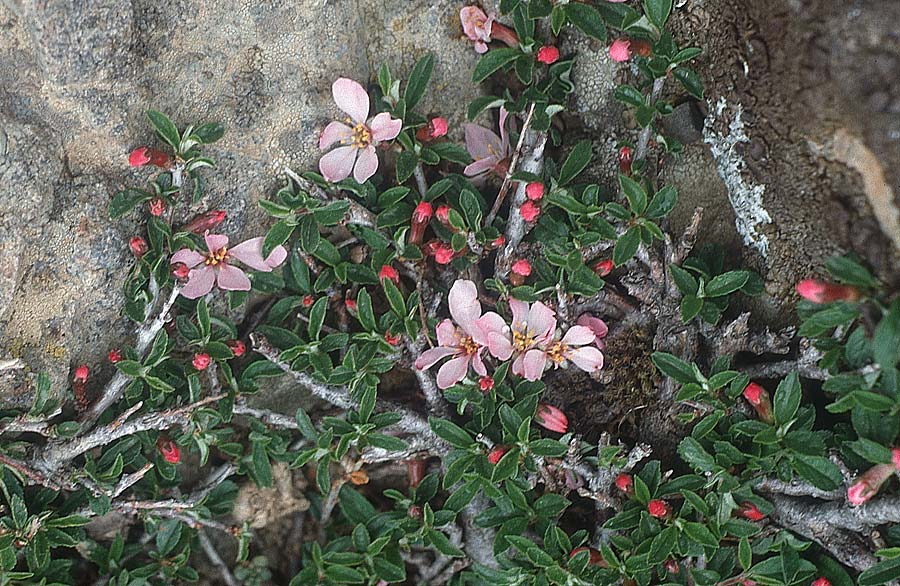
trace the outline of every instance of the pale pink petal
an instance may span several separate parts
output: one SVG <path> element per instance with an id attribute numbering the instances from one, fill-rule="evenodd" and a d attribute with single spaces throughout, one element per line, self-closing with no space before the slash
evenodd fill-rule
<path id="1" fill-rule="evenodd" d="M 502 333 L 492 332 L 489 336 L 487 345 L 490 352 L 494 357 L 500 360 L 508 360 L 511 356 L 513 351 L 513 347 L 510 340 L 509 335 L 501 334 Z"/>
<path id="2" fill-rule="evenodd" d="M 387 141 L 396 138 L 402 128 L 402 120 L 391 118 L 390 114 L 383 112 L 376 115 L 370 122 L 368 126 L 372 134 L 372 138 L 377 142 Z"/>
<path id="3" fill-rule="evenodd" d="M 365 123 L 369 112 L 369 97 L 366 91 L 358 82 L 345 78 L 339 78 L 333 83 L 332 90 L 334 101 L 341 110 L 348 114 L 353 121 L 357 123 Z"/>
<path id="4" fill-rule="evenodd" d="M 483 54 L 487 52 L 488 50 L 488 45 L 485 43 L 481 41 L 477 41 L 474 45 L 475 49 L 478 54 Z"/>
<path id="5" fill-rule="evenodd" d="M 546 366 L 547 359 L 543 351 L 535 349 L 531 349 L 523 355 L 523 376 L 528 380 L 535 381 L 540 379 Z"/>
<path id="6" fill-rule="evenodd" d="M 481 376 L 487 376 L 487 370 L 485 365 L 481 357 L 481 348 L 477 353 L 472 356 L 472 366 L 475 372 Z"/>
<path id="7" fill-rule="evenodd" d="M 235 246 L 229 250 L 230 256 L 255 270 L 266 272 L 271 272 L 272 267 L 268 265 L 262 256 L 262 248 L 264 237 L 257 237 L 245 241 Z"/>
<path id="8" fill-rule="evenodd" d="M 323 156 L 319 161 L 319 168 L 322 175 L 328 182 L 337 182 L 349 177 L 353 169 L 354 164 L 359 149 L 352 146 L 345 146 L 336 148 Z"/>
<path id="9" fill-rule="evenodd" d="M 527 324 L 529 310 L 529 306 L 526 302 L 512 298 L 508 301 L 512 315 L 512 321 L 513 327 L 517 328 L 517 329 Z"/>
<path id="10" fill-rule="evenodd" d="M 206 233 L 205 236 L 205 242 L 210 252 L 216 252 L 223 248 L 227 247 L 228 243 L 228 237 L 224 235 L 219 235 Z"/>
<path id="11" fill-rule="evenodd" d="M 489 346 L 489 337 L 491 333 L 502 333 L 509 329 L 502 317 L 493 312 L 488 312 L 476 320 L 474 329 L 471 333 L 473 340 L 483 346 Z"/>
<path id="12" fill-rule="evenodd" d="M 233 266 L 226 264 L 222 264 L 219 268 L 217 278 L 217 284 L 219 288 L 225 290 L 248 291 L 251 289 L 251 282 L 245 273 L 241 270 Z"/>
<path id="13" fill-rule="evenodd" d="M 454 358 L 448 361 L 441 366 L 437 375 L 437 384 L 439 389 L 446 389 L 461 381 L 467 375 L 470 360 L 469 356 L 462 355 Z"/>
<path id="14" fill-rule="evenodd" d="M 477 298 L 477 290 L 476 286 L 472 281 L 466 280 L 457 280 L 452 286 L 448 296 L 449 311 L 454 320 L 470 337 L 475 329 L 475 322 L 481 315 L 481 306 Z"/>
<path id="15" fill-rule="evenodd" d="M 203 262 L 206 258 L 201 254 L 188 248 L 184 248 L 175 253 L 170 260 L 170 264 L 181 263 L 185 264 L 188 268 L 192 268 Z"/>
<path id="16" fill-rule="evenodd" d="M 415 367 L 419 370 L 423 370 L 429 368 L 444 357 L 450 356 L 456 353 L 454 349 L 443 347 L 438 347 L 427 350 L 420 355 L 415 362 Z"/>
<path id="17" fill-rule="evenodd" d="M 479 125 L 473 124 L 464 124 L 465 134 L 465 141 L 467 150 L 474 160 L 478 160 L 490 157 L 500 158 L 501 154 L 501 139 L 494 132 Z"/>
<path id="18" fill-rule="evenodd" d="M 593 343 L 595 335 L 591 329 L 583 326 L 576 325 L 571 327 L 566 333 L 562 339 L 563 343 L 570 346 L 580 346 Z"/>
<path id="19" fill-rule="evenodd" d="M 189 299 L 196 299 L 205 295 L 210 292 L 215 281 L 216 271 L 208 266 L 205 265 L 199 268 L 190 270 L 188 283 L 181 289 L 181 295 Z"/>
<path id="20" fill-rule="evenodd" d="M 341 122 L 333 121 L 326 126 L 320 136 L 319 145 L 319 149 L 326 149 L 330 147 L 335 143 L 352 137 L 353 132 L 351 128 Z"/>
<path id="21" fill-rule="evenodd" d="M 273 269 L 281 265 L 287 259 L 287 250 L 283 246 L 279 245 L 274 248 L 265 260 L 266 265 Z"/>
<path id="22" fill-rule="evenodd" d="M 505 157 L 509 150 L 509 145 L 508 134 L 506 128 L 506 124 L 508 113 L 504 107 L 501 107 L 499 113 L 499 127 L 501 140 L 500 145 L 499 157 Z"/>
<path id="23" fill-rule="evenodd" d="M 456 328 L 449 319 L 446 319 L 437 325 L 436 332 L 439 345 L 446 347 L 455 347 L 458 342 L 458 338 Z"/>
<path id="24" fill-rule="evenodd" d="M 497 157 L 487 157 L 475 161 L 464 168 L 464 175 L 468 177 L 473 177 L 489 171 L 495 167 L 499 160 Z"/>
<path id="25" fill-rule="evenodd" d="M 530 331 L 534 332 L 536 343 L 541 343 L 553 335 L 556 325 L 555 312 L 540 301 L 538 301 L 531 305 L 528 316 L 528 327 Z"/>
<path id="26" fill-rule="evenodd" d="M 364 149 L 360 150 L 353 172 L 354 178 L 358 183 L 363 183 L 376 173 L 378 166 L 378 158 L 374 147 L 370 145 Z"/>
<path id="27" fill-rule="evenodd" d="M 519 376 L 524 376 L 524 354 L 519 354 L 513 361 L 511 369 L 513 373 Z"/>
<path id="28" fill-rule="evenodd" d="M 604 338 L 608 333 L 608 325 L 601 319 L 588 314 L 582 314 L 578 319 L 576 323 L 581 326 L 587 327 L 591 329 L 597 338 Z"/>
<path id="29" fill-rule="evenodd" d="M 602 352 L 595 347 L 591 346 L 583 346 L 570 351 L 567 355 L 568 359 L 581 369 L 587 372 L 591 373 L 601 369 L 604 363 L 604 358 Z"/>

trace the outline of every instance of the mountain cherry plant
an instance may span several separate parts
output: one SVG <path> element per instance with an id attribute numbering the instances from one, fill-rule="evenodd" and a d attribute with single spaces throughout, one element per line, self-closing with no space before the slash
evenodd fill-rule
<path id="1" fill-rule="evenodd" d="M 330 86 L 339 119 L 321 129 L 319 173 L 286 170 L 286 185 L 258 205 L 274 219 L 268 229 L 241 241 L 227 221 L 229 210 L 202 210 L 204 168 L 216 166 L 204 149 L 224 135 L 220 124 L 179 127 L 158 111 L 147 113 L 159 144 L 138 146 L 124 160 L 147 185 L 122 190 L 109 202 L 110 217 L 137 219 L 139 229 L 125 237 L 134 265 L 123 285 L 123 315 L 136 324 L 132 345 L 101 350 L 109 364 L 75 365 L 69 394 L 39 374 L 30 411 L 3 413 L 0 423 L 0 584 L 174 584 L 200 581 L 232 584 L 679 585 L 875 585 L 900 579 L 900 498 L 893 478 L 900 463 L 899 300 L 855 258 L 831 259 L 828 276 L 812 275 L 798 285 L 801 341 L 794 330 L 752 330 L 740 296 L 761 294 L 763 281 L 749 270 L 725 270 L 721 253 L 693 249 L 703 217 L 700 208 L 680 235 L 666 231 L 678 194 L 657 176 L 681 146 L 656 129 L 678 99 L 702 99 L 702 85 L 688 63 L 700 50 L 679 47 L 666 28 L 673 0 L 573 2 L 501 0 L 497 15 L 474 5 L 460 6 L 460 35 L 479 56 L 472 79 L 484 92 L 467 107 L 468 125 L 454 128 L 444 111 L 421 112 L 435 60 L 422 56 L 404 82 L 383 65 L 373 82 L 340 77 Z M 593 184 L 584 173 L 601 141 L 566 142 L 572 66 L 578 58 L 561 39 L 581 34 L 593 38 L 631 81 L 614 92 L 633 114 L 639 130 L 617 143 L 615 185 Z M 574 388 L 615 411 L 611 393 L 639 374 L 653 385 L 644 413 L 656 439 L 602 433 L 562 389 Z M 275 387 L 320 401 L 316 410 L 284 414 L 259 407 L 252 397 Z M 278 521 L 265 527 L 234 506 L 236 499 L 271 506 Z M 659 375 L 620 354 L 646 349 Z"/>

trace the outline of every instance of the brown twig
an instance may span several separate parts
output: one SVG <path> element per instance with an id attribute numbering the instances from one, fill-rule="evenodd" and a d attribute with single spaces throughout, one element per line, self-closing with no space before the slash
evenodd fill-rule
<path id="1" fill-rule="evenodd" d="M 522 153 L 526 133 L 530 127 L 532 121 L 535 108 L 535 104 L 533 102 L 530 106 L 521 130 L 515 151 L 508 167 L 502 184 L 491 210 L 485 218 L 483 223 L 484 227 L 490 226 L 493 222 L 504 200 L 511 185 L 512 179 L 519 159 Z"/>

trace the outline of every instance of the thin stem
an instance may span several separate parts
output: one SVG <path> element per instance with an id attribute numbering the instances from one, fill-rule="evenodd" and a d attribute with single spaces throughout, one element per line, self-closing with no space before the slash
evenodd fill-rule
<path id="1" fill-rule="evenodd" d="M 485 218 L 484 223 L 485 227 L 490 226 L 493 222 L 511 185 L 513 176 L 524 146 L 526 133 L 529 129 L 532 121 L 536 104 L 532 103 L 527 113 L 519 139 L 514 153 L 500 189 L 491 210 Z"/>

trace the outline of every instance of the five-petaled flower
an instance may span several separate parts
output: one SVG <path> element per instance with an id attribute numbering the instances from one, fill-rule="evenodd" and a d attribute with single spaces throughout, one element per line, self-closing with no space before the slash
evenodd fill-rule
<path id="1" fill-rule="evenodd" d="M 207 234 L 204 237 L 208 252 L 202 253 L 186 248 L 177 251 L 171 258 L 171 264 L 182 263 L 190 270 L 187 283 L 180 293 L 188 299 L 195 299 L 208 294 L 216 283 L 220 289 L 246 291 L 251 290 L 251 282 L 244 272 L 231 264 L 236 259 L 256 271 L 269 272 L 283 263 L 287 256 L 287 252 L 282 245 L 276 246 L 266 259 L 262 257 L 262 247 L 264 238 L 258 237 L 243 242 L 228 249 L 228 237 L 224 235 Z"/>
<path id="2" fill-rule="evenodd" d="M 481 179 L 489 172 L 493 172 L 497 176 L 503 177 L 507 174 L 510 152 L 510 145 L 506 127 L 508 115 L 507 111 L 501 107 L 499 117 L 499 137 L 492 131 L 476 124 L 465 124 L 465 141 L 467 151 L 475 161 L 464 168 L 465 176 Z"/>
<path id="3" fill-rule="evenodd" d="M 474 43 L 476 52 L 485 53 L 488 49 L 487 43 L 495 39 L 505 43 L 511 47 L 516 47 L 520 44 L 518 37 L 514 30 L 496 21 L 493 14 L 488 15 L 480 8 L 476 6 L 468 6 L 460 9 L 460 18 L 464 33 L 468 39 Z"/>
<path id="4" fill-rule="evenodd" d="M 328 149 L 336 143 L 341 145 L 324 155 L 319 162 L 320 173 L 330 182 L 340 181 L 352 175 L 357 182 L 362 183 L 374 175 L 378 167 L 378 160 L 375 148 L 379 143 L 396 138 L 402 127 L 402 120 L 392 118 L 388 113 L 382 112 L 367 120 L 370 106 L 368 94 L 358 82 L 345 78 L 339 78 L 332 85 L 333 98 L 338 107 L 349 116 L 345 123 L 334 121 L 328 124 L 321 134 L 319 141 L 319 149 Z"/>
<path id="5" fill-rule="evenodd" d="M 477 289 L 474 282 L 466 280 L 457 280 L 451 288 L 448 298 L 449 309 L 453 320 L 447 319 L 437 325 L 436 331 L 439 346 L 425 351 L 415 362 L 415 367 L 420 370 L 429 368 L 444 358 L 452 357 L 440 367 L 437 376 L 437 384 L 440 389 L 446 389 L 461 381 L 467 376 L 470 364 L 479 376 L 487 376 L 487 370 L 482 358 L 483 350 L 487 347 L 490 334 L 501 330 L 506 326 L 503 320 L 497 313 L 489 312 L 483 315 L 481 305 L 477 298 Z"/>

